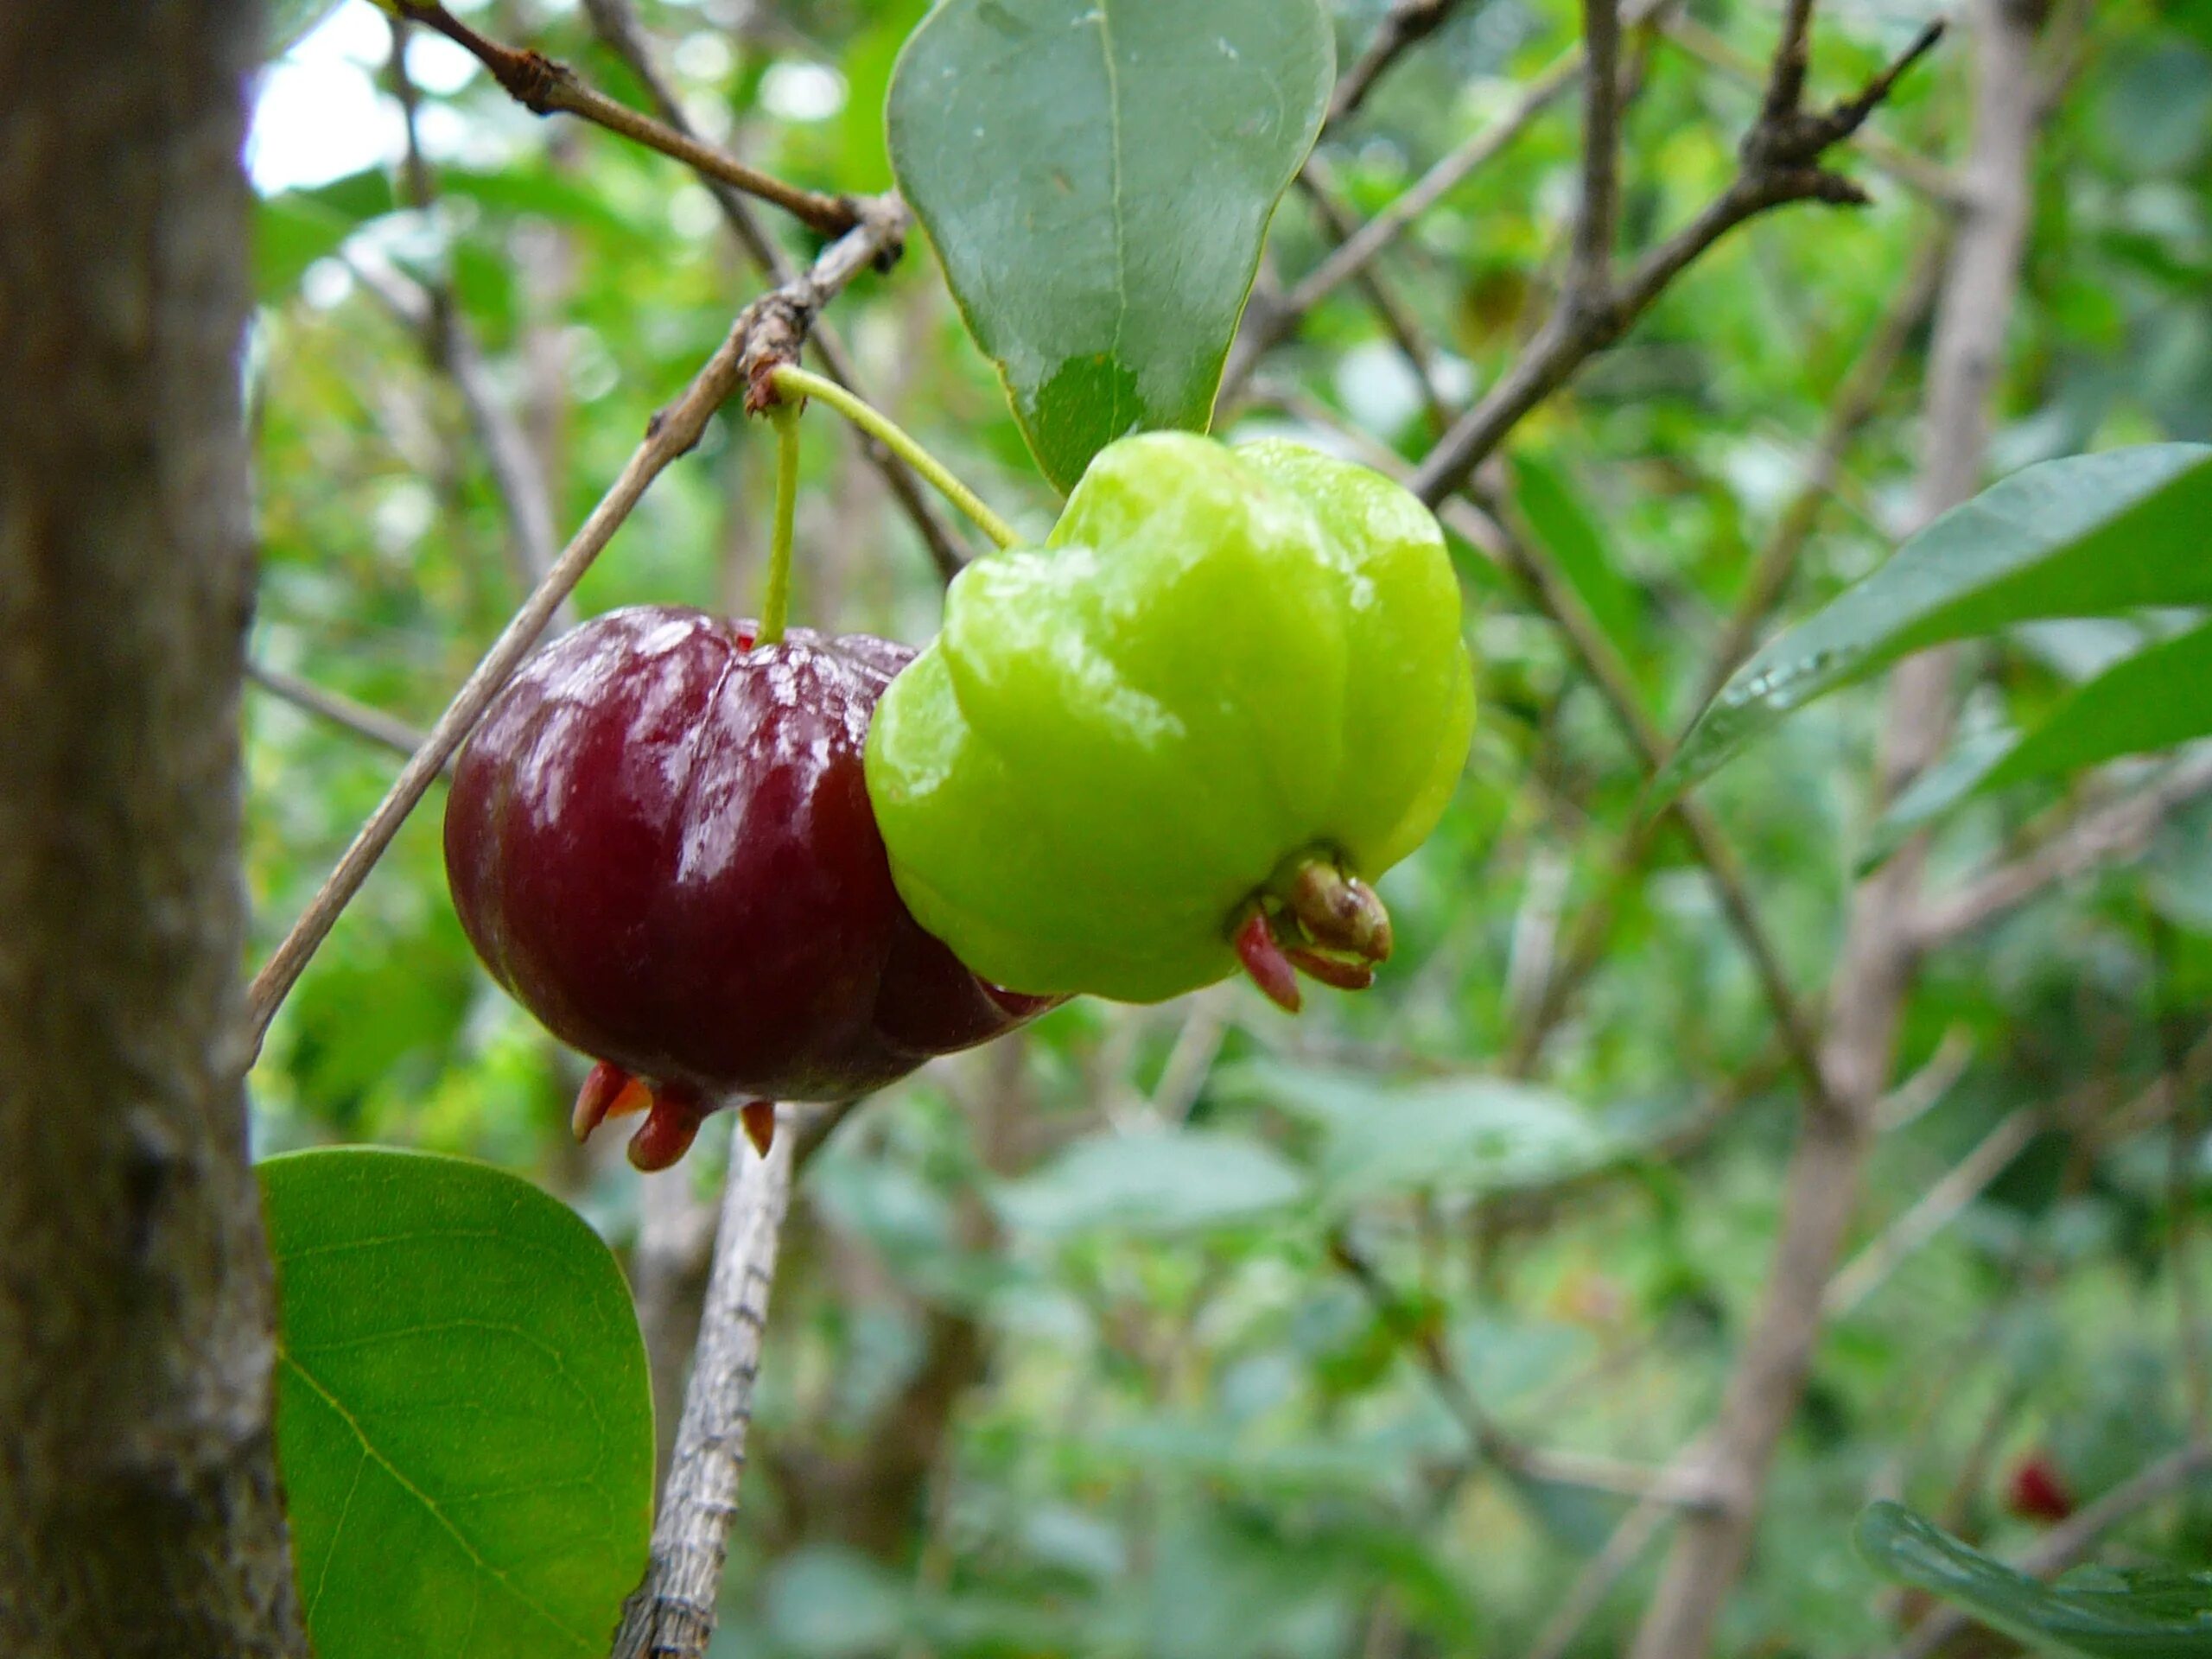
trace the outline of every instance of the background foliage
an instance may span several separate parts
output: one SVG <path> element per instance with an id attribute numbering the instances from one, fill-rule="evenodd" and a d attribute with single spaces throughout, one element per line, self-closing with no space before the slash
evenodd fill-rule
<path id="1" fill-rule="evenodd" d="M 1799 1102 L 1756 977 L 1681 839 L 1624 865 L 1644 773 L 1550 621 L 1484 554 L 1459 544 L 1484 712 L 1464 790 L 1436 840 L 1384 882 L 1401 947 L 1376 989 L 1286 1019 L 1241 986 L 1152 1009 L 1082 1003 L 874 1100 L 804 1172 L 787 1241 L 720 1653 L 771 1655 L 1092 1653 L 1249 1656 L 1527 1651 L 1625 1504 L 1514 1450 L 1575 1451 L 1656 1467 L 1707 1422 L 1765 1272 Z M 2212 979 L 2212 804 L 2168 814 L 2140 857 L 2047 888 L 1926 960 L 1856 1236 L 1878 1253 L 1837 1302 L 1719 1645 L 1726 1652 L 1869 1653 L 1894 1640 L 1899 1603 L 1852 1550 L 1851 1519 L 1871 1497 L 1894 1496 L 1999 1554 L 2033 1533 L 2001 1505 L 2005 1473 L 2037 1447 L 2088 1500 L 2205 1429 L 2204 1354 L 2191 1350 L 2205 1192 L 2205 1012 Z M 665 160 L 523 111 L 442 42 L 415 43 L 429 205 L 401 162 L 264 200 L 251 391 L 261 454 L 257 662 L 426 726 L 521 596 L 506 511 L 453 376 L 381 294 L 415 282 L 447 289 L 572 526 L 759 284 L 700 187 Z M 1725 620 L 1793 499 L 1842 384 L 1941 232 L 1936 211 L 1859 160 L 1872 208 L 1795 207 L 1732 236 L 1514 439 L 1515 478 L 1530 520 L 1670 730 L 1694 712 Z M 578 1071 L 477 969 L 445 897 L 435 813 L 412 822 L 284 1007 L 252 1083 L 262 1151 L 366 1140 L 489 1159 L 564 1195 L 632 1259 L 658 1367 L 682 1364 L 687 1216 L 715 1189 L 719 1131 L 684 1169 L 648 1183 L 564 1132 Z M 2124 0 L 2094 7 L 2038 156 L 2037 215 L 1993 470 L 2085 448 L 2212 434 L 2212 11 Z M 706 129 L 779 175 L 833 193 L 888 185 L 880 118 L 892 62 L 921 0 L 645 5 Z M 1430 210 L 1380 267 L 1433 343 L 1447 397 L 1488 385 L 1541 316 L 1564 259 L 1579 149 L 1568 99 Z M 1867 787 L 1878 697 L 1859 690 L 1801 715 L 1707 787 L 1793 981 L 1816 1001 L 1834 968 L 1843 897 L 1875 827 Z M 893 272 L 865 277 L 834 309 L 877 398 L 1027 531 L 1057 509 L 919 238 Z M 1320 149 L 1360 214 L 1382 208 L 1573 41 L 1562 0 L 1470 0 Z M 732 416 L 658 486 L 578 594 L 583 613 L 646 600 L 748 609 L 768 512 L 769 444 Z M 379 796 L 397 759 L 278 699 L 252 709 L 250 873 L 264 955 Z M 925 553 L 846 435 L 809 421 L 797 607 L 806 623 L 926 639 L 941 591 Z M 1421 393 L 1354 284 L 1317 309 L 1224 427 L 1345 443 L 1323 415 L 1413 459 L 1435 435 Z M 1756 93 L 1667 40 L 1640 48 L 1624 187 L 1631 241 L 1678 224 L 1728 180 Z M 1815 520 L 1783 613 L 1800 616 L 1873 567 L 1910 525 L 1918 329 Z M 2026 724 L 2145 635 L 2134 622 L 2023 626 L 1969 655 L 1968 730 Z M 1980 797 L 1942 827 L 1929 883 L 1942 893 L 2165 762 Z M 1832 0 L 1816 33 L 1819 84 L 1856 86 L 1926 21 L 1922 0 Z M 1885 138 L 1938 161 L 1963 146 L 1967 54 L 1945 48 L 1876 120 Z M 537 42 L 633 103 L 644 96 L 568 5 L 499 0 L 461 11 L 502 39 Z M 2141 1514 L 2116 1545 L 2186 1569 L 2212 1565 L 2212 1509 L 2200 1491 Z M 1891 1224 L 2005 1125 L 1999 1172 L 1893 1262 Z M 1274 220 L 1262 281 L 1295 281 L 1329 245 L 1295 192 Z M 1602 905 L 1603 952 L 1543 1038 L 1534 1018 L 1570 937 Z M 1772 45 L 1772 6 L 1696 0 L 1688 16 L 1756 62 Z M 1573 1651 L 1618 1652 L 1649 1590 L 1650 1560 L 1618 1585 Z M 1384 7 L 1346 0 L 1336 21 L 1349 62 Z M 333 23 L 380 53 L 382 21 L 352 4 Z M 1490 1443 L 1475 1449 L 1459 1384 L 1480 1402 Z"/>

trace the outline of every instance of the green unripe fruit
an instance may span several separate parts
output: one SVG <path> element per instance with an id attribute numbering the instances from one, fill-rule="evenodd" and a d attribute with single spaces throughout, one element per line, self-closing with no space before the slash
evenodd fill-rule
<path id="1" fill-rule="evenodd" d="M 1458 585 L 1434 519 L 1411 494 L 1372 471 L 1279 441 L 1236 448 L 1187 434 L 1156 433 L 1116 442 L 1094 458 L 1044 550 L 1009 551 L 971 564 L 950 586 L 942 635 L 894 680 L 875 713 L 866 755 L 867 779 L 899 892 L 920 922 L 986 979 L 1026 992 L 1160 1001 L 1220 979 L 1237 967 L 1239 929 L 1277 917 L 1299 964 L 1336 983 L 1357 983 L 1389 948 L 1387 919 L 1363 886 L 1414 849 L 1434 828 L 1463 769 L 1474 720 Z"/>

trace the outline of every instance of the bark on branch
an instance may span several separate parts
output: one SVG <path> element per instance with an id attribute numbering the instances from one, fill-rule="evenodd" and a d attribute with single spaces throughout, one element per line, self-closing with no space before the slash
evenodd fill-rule
<path id="1" fill-rule="evenodd" d="M 243 942 L 238 708 L 252 576 L 237 357 L 248 305 L 243 90 L 262 18 L 248 0 L 91 0 L 0 6 L 0 1651 L 17 1659 L 119 1656 L 192 1659 L 305 1653 L 271 1440 L 274 1296 L 257 1187 L 248 1164 L 238 966 Z"/>
<path id="2" fill-rule="evenodd" d="M 796 1138 L 785 1123 L 764 1159 L 744 1135 L 733 1136 L 731 1164 L 700 1331 L 670 1475 L 664 1491 L 646 1578 L 629 1600 L 613 1649 L 613 1659 L 693 1659 L 703 1653 L 715 1628 L 716 1603 L 734 1517 L 769 1300 L 790 1192 Z"/>

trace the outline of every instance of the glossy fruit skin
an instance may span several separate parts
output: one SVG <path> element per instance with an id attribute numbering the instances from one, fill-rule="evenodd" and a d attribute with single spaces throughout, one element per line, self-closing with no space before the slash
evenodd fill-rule
<path id="1" fill-rule="evenodd" d="M 1014 551 L 973 563 L 951 585 L 942 635 L 898 677 L 879 710 L 868 747 L 868 779 L 898 887 L 917 917 L 982 974 L 1027 991 L 1156 1001 L 1222 978 L 1237 965 L 1230 941 L 1255 901 L 1317 855 L 1368 880 L 1395 864 L 1432 832 L 1463 772 L 1474 718 L 1471 664 L 1461 635 L 1459 589 L 1435 520 L 1414 498 L 1376 473 L 1282 442 L 1231 448 L 1189 434 L 1154 433 L 1116 442 L 1096 456 L 1044 550 Z"/>
<path id="2" fill-rule="evenodd" d="M 751 629 L 692 610 L 645 606 L 588 621 L 532 658 L 495 702 L 459 757 L 444 824 L 449 885 L 464 927 L 492 975 L 564 1042 L 703 1109 L 741 1095 L 782 1100 L 847 1100 L 901 1077 L 931 1057 L 989 1039 L 1037 1011 L 1037 1003 L 995 992 L 918 925 L 895 893 L 866 791 L 861 753 L 873 708 L 912 652 L 870 636 L 826 637 L 798 629 L 775 645 L 751 647 Z"/>

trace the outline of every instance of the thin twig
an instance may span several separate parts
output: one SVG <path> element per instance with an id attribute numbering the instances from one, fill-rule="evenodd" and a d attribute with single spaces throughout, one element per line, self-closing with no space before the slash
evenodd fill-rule
<path id="1" fill-rule="evenodd" d="M 696 130 L 659 68 L 630 0 L 584 0 L 596 35 L 639 79 L 664 121 L 678 131 L 692 135 Z M 861 445 L 920 537 L 941 578 L 948 581 L 964 565 L 966 556 L 957 536 L 912 470 L 876 440 L 864 438 Z M 710 177 L 705 181 L 734 236 L 762 272 L 780 284 L 794 275 L 791 263 L 766 232 L 743 193 Z M 825 321 L 817 324 L 807 343 L 833 379 L 865 398 L 850 355 L 837 331 Z"/>
<path id="2" fill-rule="evenodd" d="M 1357 112 L 1383 73 L 1408 50 L 1439 30 L 1460 0 L 1395 0 L 1365 48 L 1339 79 L 1328 110 L 1325 129 L 1338 125 Z"/>
<path id="3" fill-rule="evenodd" d="M 689 134 L 624 105 L 585 84 L 570 67 L 531 49 L 509 47 L 483 36 L 433 0 L 380 0 L 388 11 L 445 35 L 476 57 L 509 95 L 537 115 L 568 112 L 676 159 L 698 172 L 778 207 L 824 237 L 840 237 L 861 222 L 861 203 L 849 196 L 832 197 L 791 185 Z"/>
<path id="4" fill-rule="evenodd" d="M 2031 1577 L 2047 1578 L 2075 1563 L 2115 1526 L 2212 1472 L 2212 1443 L 2198 1443 L 2185 1446 L 2153 1464 L 2048 1532 L 2014 1563 L 2018 1570 Z M 1925 1618 L 1894 1651 L 1890 1659 L 1929 1659 L 1973 1622 L 1968 1613 L 1948 1605 Z"/>
<path id="5" fill-rule="evenodd" d="M 1784 508 L 1756 557 L 1743 592 L 1709 654 L 1690 706 L 1701 709 L 1748 652 L 1760 627 L 1783 597 L 1802 553 L 1840 474 L 1843 460 L 1879 405 L 1880 398 L 1932 305 L 1947 239 L 1939 237 L 1926 244 L 1905 288 L 1841 385 L 1800 489 Z M 1516 1030 L 1509 1071 L 1531 1072 L 1581 983 L 1602 960 L 1618 907 L 1656 849 L 1665 817 L 1641 821 L 1630 832 L 1614 859 L 1606 889 L 1579 914 L 1526 1020 Z"/>
<path id="6" fill-rule="evenodd" d="M 1359 274 L 1389 245 L 1466 177 L 1503 150 L 1576 81 L 1584 63 L 1580 47 L 1560 57 L 1524 86 L 1500 118 L 1433 166 L 1419 181 L 1347 238 L 1308 275 L 1275 300 L 1252 308 L 1237 338 L 1224 374 L 1221 396 L 1225 401 L 1241 389 L 1268 352 L 1295 332 L 1305 316 L 1344 283 Z M 1668 0 L 1642 0 L 1646 10 Z"/>
<path id="7" fill-rule="evenodd" d="M 1940 164 L 1897 143 L 1869 126 L 1852 137 L 1853 147 L 1865 156 L 1869 165 L 1946 212 L 1956 212 L 1966 205 L 1958 184 Z M 1766 81 L 1759 65 L 1694 19 L 1676 10 L 1661 21 L 1658 32 L 1674 45 L 1742 86 L 1762 93 Z"/>
<path id="8" fill-rule="evenodd" d="M 1713 1500 L 1697 1468 L 1683 1463 L 1657 1469 L 1604 1456 L 1532 1447 L 1503 1431 L 1490 1418 L 1432 1322 L 1406 1307 L 1374 1264 L 1340 1230 L 1330 1237 L 1331 1257 L 1365 1291 L 1383 1322 L 1412 1354 L 1440 1402 L 1459 1424 L 1477 1457 L 1526 1478 L 1604 1491 L 1687 1510 L 1700 1509 Z"/>
<path id="9" fill-rule="evenodd" d="M 1817 1030 L 1800 1003 L 1780 955 L 1751 899 L 1748 875 L 1716 818 L 1699 797 L 1679 797 L 1667 810 L 1686 832 L 1736 936 L 1749 957 L 1789 1055 L 1816 1109 L 1826 1109 L 1828 1087 L 1819 1058 Z M 1564 633 L 1617 722 L 1654 774 L 1669 753 L 1668 740 L 1644 707 L 1628 665 L 1563 573 L 1541 555 L 1509 502 L 1491 497 L 1488 518 L 1503 534 L 1509 563 Z M 1443 523 L 1455 529 L 1475 512 L 1465 501 L 1453 499 L 1438 509 Z"/>
<path id="10" fill-rule="evenodd" d="M 1605 305 L 1563 301 L 1523 354 L 1417 467 L 1409 486 L 1432 505 L 1461 486 L 1522 419 L 1561 386 L 1589 357 L 1615 343 L 1688 266 L 1735 228 L 1777 207 L 1812 200 L 1839 206 L 1863 206 L 1869 200 L 1858 185 L 1822 164 L 1825 152 L 1857 130 L 1899 77 L 1933 47 L 1944 29 L 1939 19 L 1859 95 L 1821 112 L 1792 110 L 1785 118 L 1763 116 L 1743 141 L 1741 169 L 1730 185 L 1686 226 L 1644 255 Z"/>
<path id="11" fill-rule="evenodd" d="M 1830 1321 L 1845 1318 L 1887 1279 L 1905 1259 L 1929 1243 L 2000 1175 L 2045 1124 L 2043 1112 L 2029 1106 L 2012 1112 L 1829 1281 L 1821 1300 L 1821 1316 Z"/>
<path id="12" fill-rule="evenodd" d="M 764 1159 L 744 1135 L 733 1136 L 731 1162 L 683 1416 L 654 1532 L 651 1559 L 644 1580 L 628 1600 L 612 1649 L 613 1659 L 697 1659 L 713 1635 L 719 1591 L 737 1507 L 768 1306 L 791 1187 L 794 1139 L 785 1125 Z"/>
<path id="13" fill-rule="evenodd" d="M 2142 791 L 2088 811 L 2035 850 L 2000 864 L 1945 896 L 1924 903 L 1911 926 L 1916 948 L 1924 951 L 1941 948 L 2000 918 L 2049 888 L 2103 865 L 2137 856 L 2147 847 L 2160 824 L 2176 810 L 2212 791 L 2212 751 L 2206 751 L 2177 763 Z"/>
<path id="14" fill-rule="evenodd" d="M 1387 286 L 1377 271 L 1370 269 L 1356 277 L 1364 298 L 1411 371 L 1436 435 L 1450 424 L 1451 410 L 1434 376 L 1435 354 L 1409 308 Z M 1357 230 L 1357 222 L 1343 202 L 1332 169 L 1318 155 L 1310 158 L 1296 181 L 1311 203 L 1324 233 L 1338 246 Z"/>
<path id="15" fill-rule="evenodd" d="M 624 470 L 453 700 L 308 907 L 255 979 L 249 993 L 248 1031 L 257 1052 L 275 1012 L 422 797 L 535 643 L 549 620 L 628 517 L 658 475 L 695 445 L 714 414 L 736 392 L 764 393 L 766 375 L 796 354 L 818 310 L 863 270 L 901 246 L 907 222 L 902 204 L 885 197 L 870 202 L 861 226 L 831 245 L 805 275 L 752 302 L 740 315 L 722 345 L 677 399 L 656 414 Z"/>
<path id="16" fill-rule="evenodd" d="M 508 521 L 511 549 L 522 586 L 528 590 L 543 581 L 559 549 L 551 492 L 537 453 L 492 385 L 480 346 L 465 318 L 448 275 L 442 268 L 437 280 L 423 291 L 419 307 L 406 306 L 401 294 L 387 284 L 372 288 L 394 308 L 413 316 L 424 338 L 429 357 L 453 384 L 481 444 L 488 472 Z M 418 116 L 420 96 L 405 61 L 409 23 L 396 16 L 390 20 L 392 41 L 389 73 L 404 115 L 405 192 L 413 208 L 428 214 L 436 205 L 434 175 L 420 143 Z M 575 621 L 573 605 L 564 601 L 551 625 L 563 630 Z"/>
<path id="17" fill-rule="evenodd" d="M 1675 1512 L 1675 1507 L 1649 1497 L 1635 1504 L 1616 1526 L 1597 1554 L 1590 1559 L 1570 1586 L 1556 1611 L 1538 1634 L 1527 1659 L 1561 1659 L 1618 1580 L 1630 1570 Z"/>
<path id="18" fill-rule="evenodd" d="M 412 756 L 422 745 L 422 735 L 395 717 L 283 671 L 248 660 L 245 671 L 249 681 L 273 696 L 365 740 L 404 755 Z"/>

